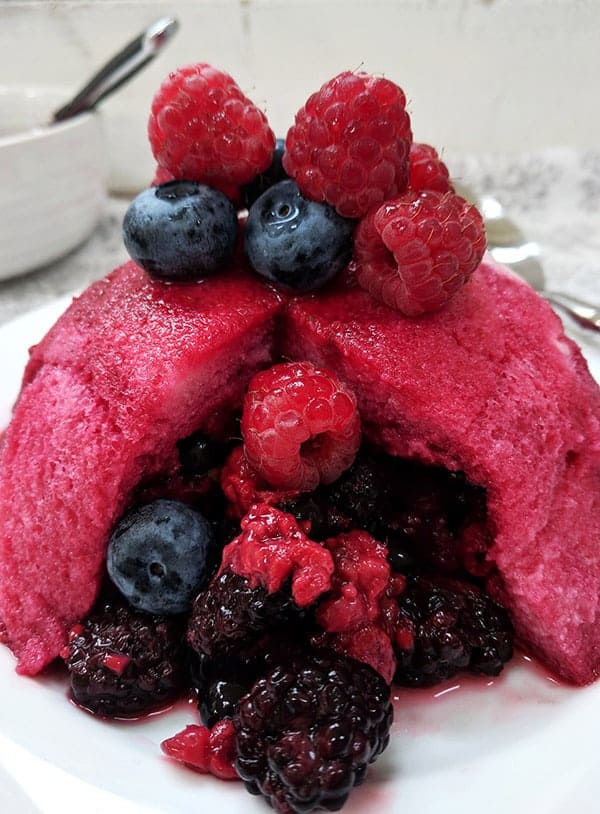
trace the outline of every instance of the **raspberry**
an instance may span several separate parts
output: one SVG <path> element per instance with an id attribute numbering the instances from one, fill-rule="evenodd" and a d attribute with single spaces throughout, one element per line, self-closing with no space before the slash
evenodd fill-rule
<path id="1" fill-rule="evenodd" d="M 467 281 L 482 259 L 486 246 L 485 232 L 482 218 L 477 209 L 455 194 L 425 191 L 409 192 L 371 212 L 359 225 L 355 234 L 356 280 L 376 298 L 409 316 L 416 316 L 442 308 Z"/>
<path id="2" fill-rule="evenodd" d="M 317 808 L 339 810 L 353 787 L 363 782 L 368 766 L 387 746 L 393 714 L 388 687 L 378 674 L 366 665 L 327 651 L 301 652 L 276 666 L 256 682 L 249 694 L 244 697 L 233 720 L 238 754 L 235 767 L 251 793 L 264 795 L 275 810 L 283 814 L 304 813 Z"/>
<path id="3" fill-rule="evenodd" d="M 474 586 L 454 580 L 437 577 L 412 577 L 398 600 L 400 614 L 394 642 L 398 665 L 394 681 L 409 686 L 429 686 L 451 677 L 459 670 L 466 669 L 478 674 L 497 675 L 502 670 L 504 663 L 512 657 L 513 629 L 507 612 Z"/>
<path id="4" fill-rule="evenodd" d="M 189 725 L 181 732 L 161 743 L 161 748 L 166 755 L 202 773 L 209 773 L 223 780 L 238 779 L 234 764 L 237 755 L 235 741 L 235 730 L 230 720 L 224 720 L 216 723 L 210 730 L 206 727 L 197 725 Z"/>
<path id="5" fill-rule="evenodd" d="M 223 549 L 221 572 L 229 567 L 235 573 L 247 578 L 251 588 L 262 586 L 270 593 L 279 592 L 288 581 L 295 603 L 300 607 L 306 607 L 315 602 L 317 598 L 330 589 L 334 566 L 331 554 L 319 544 L 308 539 L 292 516 L 265 504 L 257 504 L 241 522 L 241 534 Z"/>
<path id="6" fill-rule="evenodd" d="M 373 207 L 405 190 L 408 182 L 408 158 L 412 136 L 409 116 L 405 109 L 406 100 L 403 90 L 389 80 L 347 71 L 340 74 L 323 85 L 296 115 L 294 124 L 288 132 L 283 162 L 285 171 L 295 179 L 303 195 L 315 201 L 324 201 L 335 207 L 340 215 L 351 218 L 360 218 Z"/>
<path id="7" fill-rule="evenodd" d="M 223 468 L 221 475 L 221 487 L 228 501 L 228 511 L 233 517 L 240 518 L 244 516 L 255 503 L 263 503 L 271 505 L 293 501 L 297 496 L 297 491 L 293 490 L 282 491 L 271 488 L 249 463 L 244 453 L 243 447 L 239 446 L 232 451 Z"/>
<path id="8" fill-rule="evenodd" d="M 360 443 L 360 420 L 354 394 L 329 371 L 317 368 L 307 362 L 293 362 L 276 365 L 255 375 L 251 381 L 245 398 L 241 424 L 245 453 L 249 462 L 268 483 L 279 488 L 312 491 L 320 483 L 331 483 L 352 464 Z"/>
<path id="9" fill-rule="evenodd" d="M 414 191 L 431 190 L 443 193 L 453 192 L 453 187 L 449 177 L 449 172 L 445 164 L 440 158 L 435 148 L 426 144 L 413 142 L 410 147 L 409 162 L 409 188 Z"/>
<path id="10" fill-rule="evenodd" d="M 179 696 L 186 687 L 185 655 L 180 624 L 177 620 L 144 614 L 114 602 L 106 602 L 74 629 L 68 646 L 67 665 L 70 675 L 72 696 L 76 703 L 92 712 L 109 717 L 131 717 L 159 708 Z"/>
<path id="11" fill-rule="evenodd" d="M 269 167 L 276 139 L 263 113 L 247 98 L 229 75 L 206 64 L 200 63 L 181 68 L 169 75 L 157 92 L 153 100 L 148 127 L 148 135 L 153 153 L 159 165 L 175 178 L 201 182 L 218 188 L 231 196 L 232 188 L 249 183 L 257 175 Z"/>

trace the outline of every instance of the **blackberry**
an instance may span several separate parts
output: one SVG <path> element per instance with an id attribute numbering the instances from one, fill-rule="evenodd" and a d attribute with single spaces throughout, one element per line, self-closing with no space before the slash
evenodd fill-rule
<path id="1" fill-rule="evenodd" d="M 188 625 L 188 640 L 191 646 L 198 654 L 214 657 L 227 653 L 234 653 L 242 647 L 248 647 L 264 634 L 284 625 L 296 622 L 303 618 L 304 614 L 295 604 L 287 592 L 283 591 L 269 593 L 261 586 L 251 587 L 247 579 L 226 568 L 222 573 L 213 579 L 206 590 L 199 594 L 194 603 Z"/>
<path id="2" fill-rule="evenodd" d="M 398 683 L 409 686 L 431 686 L 454 675 L 463 669 L 479 674 L 498 675 L 507 661 L 512 657 L 514 636 L 512 626 L 507 612 L 476 587 L 458 581 L 440 577 L 413 576 L 408 579 L 406 589 L 398 599 L 400 615 L 394 643 L 397 660 L 397 668 L 394 680 Z"/>
<path id="3" fill-rule="evenodd" d="M 211 470 L 223 465 L 231 449 L 231 445 L 211 438 L 203 432 L 199 431 L 177 442 L 177 446 L 181 470 L 181 474 L 186 478 L 197 478 L 207 475 Z"/>
<path id="4" fill-rule="evenodd" d="M 186 660 L 182 622 L 174 617 L 153 617 L 116 602 L 106 602 L 98 607 L 84 622 L 73 629 L 68 651 L 67 665 L 70 675 L 72 697 L 77 704 L 96 714 L 109 717 L 133 717 L 160 707 L 179 696 L 186 688 L 187 681 Z"/>
<path id="5" fill-rule="evenodd" d="M 470 484 L 463 473 L 455 472 L 384 454 L 365 446 L 360 451 L 351 467 L 334 483 L 280 504 L 281 508 L 299 519 L 311 521 L 311 539 L 321 540 L 357 529 L 364 530 L 387 545 L 389 562 L 397 572 L 434 572 L 456 577 L 466 577 L 465 562 L 467 558 L 462 546 L 463 530 L 472 523 L 484 523 L 486 513 L 485 490 Z"/>
<path id="6" fill-rule="evenodd" d="M 387 746 L 393 714 L 389 689 L 384 680 L 369 666 L 329 651 L 303 651 L 280 663 L 258 680 L 241 702 L 233 721 L 237 736 L 237 752 L 236 768 L 251 794 L 262 794 L 275 809 L 283 814 L 304 813 L 315 809 L 338 810 L 344 803 L 353 787 L 364 780 L 368 766 Z"/>

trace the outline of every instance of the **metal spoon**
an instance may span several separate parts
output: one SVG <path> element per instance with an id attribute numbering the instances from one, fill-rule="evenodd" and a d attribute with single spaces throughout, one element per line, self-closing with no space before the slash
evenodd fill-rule
<path id="1" fill-rule="evenodd" d="M 546 289 L 543 269 L 539 259 L 540 249 L 536 242 L 527 240 L 520 228 L 506 215 L 500 202 L 491 196 L 478 196 L 467 186 L 454 184 L 459 193 L 479 208 L 484 218 L 488 243 L 488 249 L 495 260 L 511 269 L 528 283 L 546 299 L 559 308 L 584 328 L 600 331 L 600 308 L 570 295 Z"/>
<path id="2" fill-rule="evenodd" d="M 179 24 L 175 18 L 165 17 L 154 22 L 143 32 L 129 43 L 103 66 L 76 95 L 73 99 L 54 113 L 52 121 L 59 122 L 94 108 L 102 100 L 122 85 L 153 59 L 178 30 Z"/>

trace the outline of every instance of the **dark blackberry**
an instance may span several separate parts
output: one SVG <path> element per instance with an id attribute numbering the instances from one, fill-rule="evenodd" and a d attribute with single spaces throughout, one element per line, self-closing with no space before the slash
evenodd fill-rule
<path id="1" fill-rule="evenodd" d="M 231 445 L 211 438 L 203 432 L 199 431 L 177 442 L 178 451 L 181 473 L 185 478 L 196 478 L 206 476 L 211 470 L 223 465 L 231 449 Z"/>
<path id="2" fill-rule="evenodd" d="M 462 472 L 454 472 L 387 455 L 364 446 L 360 451 L 353 465 L 334 483 L 281 505 L 282 509 L 303 520 L 311 520 L 311 539 L 321 540 L 356 529 L 365 530 L 388 546 L 390 565 L 401 573 L 430 571 L 464 578 L 466 557 L 461 543 L 464 529 L 471 524 L 485 522 L 485 490 L 470 484 Z"/>
<path id="3" fill-rule="evenodd" d="M 260 586 L 252 588 L 246 578 L 226 568 L 221 574 L 213 579 L 207 588 L 198 595 L 194 603 L 188 625 L 188 640 L 192 648 L 199 654 L 214 657 L 248 647 L 262 635 L 282 626 L 299 621 L 305 614 L 295 604 L 288 593 L 281 591 L 270 593 Z"/>
<path id="4" fill-rule="evenodd" d="M 398 599 L 400 618 L 394 642 L 397 661 L 396 682 L 408 686 L 431 686 L 454 675 L 462 669 L 485 675 L 497 675 L 512 656 L 514 633 L 508 614 L 503 608 L 474 586 L 441 577 L 413 577 L 408 578 L 406 589 Z"/>
<path id="5" fill-rule="evenodd" d="M 341 808 L 353 787 L 364 780 L 368 766 L 387 746 L 393 714 L 389 689 L 384 680 L 370 666 L 328 651 L 304 651 L 279 664 L 258 680 L 242 700 L 233 721 L 236 730 L 238 756 L 235 767 L 251 793 L 262 794 L 275 809 L 283 814 L 304 813 L 319 808 L 332 811 Z"/>
<path id="6" fill-rule="evenodd" d="M 100 606 L 81 624 L 73 629 L 69 647 L 67 665 L 70 675 L 72 697 L 76 703 L 94 713 L 109 717 L 132 717 L 161 707 L 185 691 L 187 683 L 186 660 L 182 622 L 178 619 L 146 615 L 120 603 L 108 602 Z"/>

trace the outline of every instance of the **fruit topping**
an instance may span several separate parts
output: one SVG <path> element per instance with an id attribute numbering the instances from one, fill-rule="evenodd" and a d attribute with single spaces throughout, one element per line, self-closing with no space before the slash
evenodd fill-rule
<path id="1" fill-rule="evenodd" d="M 354 222 L 342 217 L 329 205 L 308 200 L 301 195 L 296 182 L 285 180 L 273 185 L 257 199 L 250 209 L 245 230 L 245 249 L 251 264 L 257 273 L 268 281 L 290 289 L 310 291 L 320 288 L 334 277 L 350 260 L 352 252 L 352 237 Z"/>
<path id="2" fill-rule="evenodd" d="M 130 204 L 123 221 L 123 237 L 126 248 L 132 259 L 152 276 L 166 282 L 192 282 L 213 274 L 225 266 L 233 254 L 238 230 L 236 210 L 230 200 L 217 190 L 192 181 L 172 181 L 143 191 Z"/>
<path id="3" fill-rule="evenodd" d="M 263 795 L 276 811 L 287 814 L 308 812 L 316 808 L 339 810 L 354 786 L 363 782 L 368 766 L 387 746 L 393 714 L 388 687 L 379 675 L 367 665 L 327 651 L 300 652 L 274 667 L 254 684 L 253 688 L 241 701 L 233 722 L 237 735 L 236 769 L 251 793 Z"/>
<path id="4" fill-rule="evenodd" d="M 148 136 L 153 153 L 158 163 L 176 178 L 196 181 L 223 189 L 248 184 L 271 163 L 275 140 L 264 113 L 245 96 L 231 76 L 207 64 L 201 63 L 181 68 L 170 74 L 160 87 L 153 100 L 148 127 Z"/>
<path id="5" fill-rule="evenodd" d="M 251 381 L 245 398 L 241 426 L 245 453 L 249 462 L 268 483 L 279 488 L 309 491 L 316 488 L 319 483 L 331 483 L 352 464 L 360 443 L 360 421 L 354 394 L 329 371 L 315 367 L 309 362 L 292 362 L 276 365 L 255 375 Z"/>
<path id="6" fill-rule="evenodd" d="M 211 729 L 204 726 L 194 725 L 189 725 L 181 732 L 162 742 L 161 747 L 166 755 L 202 773 L 209 773 L 223 780 L 239 779 L 234 766 L 236 755 L 235 730 L 230 719 L 217 722 Z"/>
<path id="7" fill-rule="evenodd" d="M 453 192 L 453 188 L 446 165 L 440 158 L 434 147 L 423 143 L 413 142 L 410 147 L 409 162 L 409 188 L 414 191 L 433 190 L 441 193 Z"/>
<path id="8" fill-rule="evenodd" d="M 327 549 L 307 538 L 294 517 L 266 504 L 256 504 L 241 521 L 241 534 L 223 549 L 221 572 L 229 567 L 234 573 L 246 576 L 251 587 L 262 586 L 270 593 L 280 591 L 287 582 L 296 604 L 302 608 L 310 605 L 331 587 L 331 577 L 334 570 L 333 557 Z"/>
<path id="9" fill-rule="evenodd" d="M 118 602 L 111 601 L 100 605 L 82 624 L 75 627 L 70 637 L 66 661 L 70 676 L 72 697 L 77 704 L 96 714 L 111 717 L 133 717 L 164 706 L 182 694 L 186 688 L 185 652 L 181 622 L 175 619 L 152 616 L 136 611 Z"/>
<path id="10" fill-rule="evenodd" d="M 487 545 L 484 531 L 486 512 L 485 491 L 469 483 L 463 474 L 384 454 L 364 445 L 351 466 L 330 486 L 320 486 L 315 492 L 282 498 L 277 505 L 297 518 L 312 539 L 322 540 L 358 529 L 365 530 L 386 545 L 389 561 L 394 571 L 402 574 L 425 571 L 464 577 L 468 572 L 478 576 L 486 574 L 485 552 Z"/>
<path id="11" fill-rule="evenodd" d="M 286 591 L 269 592 L 260 585 L 252 586 L 247 578 L 226 568 L 223 572 L 215 576 L 207 588 L 199 594 L 194 603 L 188 626 L 188 643 L 201 656 L 207 656 L 214 659 L 225 654 L 238 657 L 242 647 L 246 648 L 261 638 L 264 634 L 291 623 L 300 616 L 301 610 Z"/>
<path id="12" fill-rule="evenodd" d="M 331 79 L 312 95 L 298 113 L 287 135 L 283 165 L 288 174 L 295 179 L 303 195 L 311 200 L 329 202 L 343 217 L 360 218 L 372 208 L 405 191 L 408 181 L 408 159 L 412 136 L 409 116 L 405 109 L 406 101 L 403 91 L 388 79 L 346 71 Z"/>
<path id="13" fill-rule="evenodd" d="M 181 473 L 185 478 L 198 478 L 206 476 L 212 470 L 220 467 L 224 464 L 230 449 L 229 444 L 211 438 L 201 431 L 198 431 L 181 440 L 177 444 Z"/>
<path id="14" fill-rule="evenodd" d="M 400 614 L 394 642 L 398 662 L 395 681 L 408 686 L 430 686 L 455 675 L 457 671 L 464 669 L 477 673 L 493 676 L 498 675 L 507 661 L 513 656 L 513 629 L 507 612 L 474 586 L 454 580 L 437 577 L 414 576 L 408 579 L 407 587 L 398 599 Z"/>
<path id="15" fill-rule="evenodd" d="M 267 169 L 259 174 L 252 182 L 244 187 L 242 191 L 242 201 L 245 207 L 249 210 L 252 205 L 267 189 L 288 177 L 282 165 L 282 160 L 285 149 L 285 139 L 277 138 L 275 142 L 271 163 Z"/>
<path id="16" fill-rule="evenodd" d="M 296 505 L 295 501 L 298 497 L 298 490 L 282 490 L 271 487 L 257 472 L 248 461 L 241 445 L 233 449 L 221 472 L 221 487 L 228 502 L 228 512 L 233 518 L 241 519 L 251 508 L 256 503 L 266 503 L 270 505 L 282 504 Z"/>
<path id="17" fill-rule="evenodd" d="M 190 609 L 193 599 L 208 579 L 207 558 L 213 535 L 211 527 L 203 515 L 179 501 L 159 499 L 132 509 L 118 522 L 110 538 L 107 554 L 107 567 L 110 578 L 125 598 L 134 608 L 155 614 L 179 614 Z"/>
<path id="18" fill-rule="evenodd" d="M 477 209 L 455 194 L 430 191 L 415 192 L 410 191 L 372 211 L 360 223 L 355 234 L 356 279 L 360 286 L 370 292 L 372 296 L 408 316 L 416 316 L 442 308 L 467 281 L 480 263 L 486 247 L 486 241 L 483 220 Z"/>

